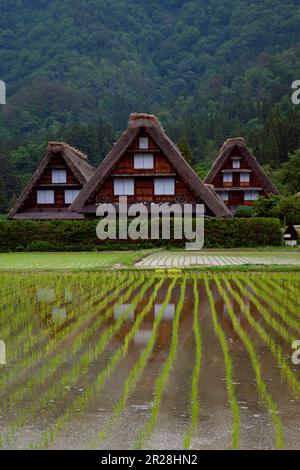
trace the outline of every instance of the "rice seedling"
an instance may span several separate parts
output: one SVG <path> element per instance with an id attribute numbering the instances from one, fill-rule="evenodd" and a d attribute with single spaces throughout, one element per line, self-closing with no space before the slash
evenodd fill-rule
<path id="1" fill-rule="evenodd" d="M 172 294 L 174 288 L 177 280 L 175 278 L 169 286 L 164 302 L 161 306 L 154 321 L 151 335 L 146 346 L 140 355 L 138 360 L 133 367 L 125 382 L 122 395 L 114 406 L 112 412 L 112 416 L 107 426 L 106 431 L 99 432 L 98 440 L 92 442 L 88 447 L 93 448 L 97 447 L 97 442 L 104 440 L 107 434 L 112 428 L 121 415 L 127 403 L 130 394 L 133 390 L 139 378 L 142 374 L 151 356 L 156 340 L 158 330 L 167 305 L 170 301 Z M 165 279 L 162 279 L 156 286 L 153 295 L 149 304 L 149 308 L 152 308 L 156 297 L 159 290 Z"/>
<path id="2" fill-rule="evenodd" d="M 184 443 L 184 449 L 187 450 L 190 448 L 192 435 L 197 431 L 198 427 L 199 408 L 198 395 L 198 389 L 200 376 L 201 362 L 201 335 L 199 323 L 199 295 L 196 276 L 193 276 L 193 287 L 194 301 L 193 324 L 193 328 L 195 340 L 195 363 L 192 378 L 191 403 L 192 404 L 191 409 L 192 422 L 185 432 Z"/>
<path id="3" fill-rule="evenodd" d="M 95 359 L 97 355 L 101 354 L 108 341 L 112 335 L 112 331 L 119 326 L 115 324 L 105 330 L 104 330 L 95 351 L 90 349 L 81 356 L 78 362 L 73 365 L 70 369 L 67 369 L 58 383 L 55 383 L 43 393 L 41 395 L 38 401 L 33 404 L 30 409 L 20 413 L 14 421 L 11 421 L 11 428 L 9 434 L 11 439 L 19 427 L 24 425 L 28 416 L 33 417 L 40 409 L 45 407 L 49 401 L 54 399 L 59 393 L 61 401 L 63 400 L 67 392 L 66 386 L 75 382 L 82 373 L 83 368 L 88 366 L 89 363 Z M 139 279 L 136 283 L 131 284 L 126 292 L 120 300 L 125 300 L 130 297 L 133 291 L 143 283 L 143 279 Z M 97 325 L 99 326 L 112 315 L 113 307 L 109 308 L 111 309 L 106 310 L 104 315 L 100 317 Z M 23 398 L 24 389 L 21 389 L 19 393 L 21 393 L 21 396 L 16 393 L 14 397 L 15 400 Z M 123 317 L 118 320 L 120 324 L 124 321 L 125 315 L 129 312 L 125 312 Z M 59 356 L 55 363 L 57 367 L 61 365 Z M 49 370 L 49 364 L 46 364 L 45 371 Z M 12 395 L 9 396 L 9 401 L 12 402 Z M 142 289 L 141 293 L 143 293 L 147 286 Z M 96 324 L 92 325 L 95 329 Z M 32 383 L 30 389 L 32 391 Z"/>
<path id="4" fill-rule="evenodd" d="M 6 364 L 0 365 L 0 410 L 5 419 L 1 420 L 0 446 L 6 448 L 17 446 L 36 448 L 56 447 L 58 440 L 64 440 L 92 410 L 105 411 L 105 424 L 98 424 L 96 416 L 89 435 L 82 437 L 88 448 L 96 448 L 110 442 L 123 428 L 122 415 L 130 416 L 131 421 L 144 415 L 143 404 L 136 406 L 136 399 L 143 400 L 142 390 L 154 397 L 146 421 L 138 430 L 131 444 L 136 448 L 144 448 L 151 434 L 154 443 L 160 433 L 160 414 L 164 409 L 168 395 L 168 383 L 172 384 L 168 413 L 163 414 L 164 422 L 169 419 L 172 430 L 173 418 L 178 423 L 177 413 L 186 404 L 189 408 L 189 419 L 186 426 L 179 428 L 179 441 L 186 450 L 197 444 L 200 412 L 199 387 L 208 393 L 206 379 L 208 372 L 202 373 L 203 359 L 211 342 L 217 340 L 221 347 L 216 349 L 225 368 L 226 397 L 223 407 L 231 413 L 231 448 L 238 449 L 242 444 L 240 425 L 240 403 L 237 399 L 236 371 L 245 360 L 245 350 L 254 375 L 257 392 L 257 407 L 263 406 L 269 411 L 275 435 L 276 447 L 283 448 L 283 427 L 272 393 L 277 381 L 288 385 L 296 400 L 280 397 L 288 402 L 286 408 L 280 400 L 283 424 L 286 424 L 285 409 L 299 405 L 300 383 L 296 367 L 292 365 L 289 354 L 293 340 L 298 338 L 300 330 L 299 311 L 300 278 L 298 273 L 238 274 L 195 273 L 186 274 L 177 269 L 143 272 L 139 271 L 56 273 L 0 274 L 0 341 L 6 349 Z M 270 350 L 281 375 L 276 374 L 267 383 L 261 371 L 272 357 L 268 353 L 262 364 L 255 343 L 256 339 Z M 188 357 L 192 357 L 190 377 L 186 378 L 189 369 L 183 370 L 182 361 L 175 362 L 184 345 Z M 201 430 L 204 439 L 209 439 L 212 431 L 207 431 L 214 422 L 203 419 Z M 28 424 L 37 432 L 36 437 L 27 433 Z M 231 343 L 232 333 L 238 338 Z M 247 387 L 241 389 L 243 396 Z M 248 419 L 246 412 L 242 419 Z"/>
<path id="5" fill-rule="evenodd" d="M 81 396 L 73 401 L 71 403 L 64 412 L 63 415 L 58 418 L 53 426 L 49 430 L 44 433 L 40 443 L 35 446 L 36 448 L 48 446 L 49 442 L 53 442 L 55 434 L 59 433 L 70 418 L 73 411 L 79 408 L 82 410 L 87 406 L 92 396 L 102 388 L 108 378 L 113 372 L 122 358 L 126 356 L 130 344 L 140 327 L 142 321 L 148 310 L 148 307 L 143 312 L 139 313 L 134 322 L 130 330 L 125 337 L 123 345 L 119 347 L 104 369 L 99 374 L 93 384 L 89 385 Z M 99 342 L 95 347 L 93 354 L 93 360 L 101 354 L 114 334 L 118 331 L 123 323 L 131 312 L 130 306 L 117 320 L 115 324 L 108 328 L 102 335 Z M 151 277 L 149 281 L 145 284 L 137 296 L 132 301 L 131 305 L 135 309 L 147 291 L 152 285 L 154 281 L 154 277 Z M 143 276 L 140 282 L 143 283 Z M 86 360 L 82 361 L 87 365 L 86 364 Z"/>
<path id="6" fill-rule="evenodd" d="M 300 383 L 295 373 L 291 369 L 288 364 L 287 360 L 285 359 L 283 351 L 279 344 L 275 340 L 252 316 L 250 311 L 245 305 L 242 298 L 232 288 L 226 278 L 224 281 L 227 287 L 230 294 L 236 299 L 239 304 L 249 323 L 255 330 L 269 348 L 271 352 L 275 358 L 281 370 L 282 376 L 285 377 L 291 389 L 298 398 L 300 395 Z"/>
<path id="7" fill-rule="evenodd" d="M 285 324 L 299 334 L 300 332 L 300 326 L 299 317 L 295 318 L 292 312 L 296 309 L 291 307 L 291 302 L 284 300 L 283 299 L 280 294 L 270 290 L 270 289 L 263 279 L 259 281 L 250 281 L 249 286 L 257 297 L 261 299 L 271 307 L 273 313 L 277 314 L 280 318 L 280 320 L 285 322 Z"/>
<path id="8" fill-rule="evenodd" d="M 74 323 L 69 325 L 69 327 L 49 340 L 49 338 L 44 348 L 35 348 L 30 356 L 25 356 L 23 360 L 18 364 L 18 368 L 14 368 L 10 373 L 5 376 L 5 383 L 2 384 L 2 388 L 11 384 L 16 384 L 16 378 L 19 382 L 23 377 L 24 373 L 31 369 L 35 368 L 36 369 L 40 363 L 57 351 L 59 355 L 63 344 L 68 344 L 68 335 L 74 337 L 77 328 L 79 332 L 82 323 L 86 328 L 90 313 L 93 319 L 108 303 L 118 296 L 122 289 L 133 281 L 133 279 L 130 275 L 127 281 L 121 282 L 115 291 L 113 283 L 106 294 L 105 290 L 101 294 L 100 298 L 98 293 L 89 299 L 89 307 L 83 302 L 78 310 L 75 306 L 79 314 L 80 311 L 85 313 L 84 315 L 78 316 L 78 320 Z M 69 356 L 70 350 L 68 347 L 68 350 L 64 349 L 62 353 Z M 53 361 L 56 362 L 56 357 L 58 363 L 62 362 L 60 357 L 55 356 Z M 95 311 L 95 305 L 101 298 L 103 299 L 97 307 L 96 312 Z M 36 336 L 39 338 L 40 334 Z"/>
<path id="9" fill-rule="evenodd" d="M 181 284 L 180 295 L 176 309 L 175 316 L 173 322 L 173 330 L 171 343 L 169 353 L 161 372 L 155 384 L 155 397 L 151 413 L 149 419 L 137 438 L 134 447 L 136 449 L 141 449 L 143 446 L 146 439 L 154 430 L 158 417 L 160 409 L 162 396 L 165 388 L 167 384 L 170 373 L 171 373 L 176 356 L 178 342 L 179 322 L 185 296 L 186 284 L 186 277 L 184 276 Z"/>
<path id="10" fill-rule="evenodd" d="M 228 342 L 225 334 L 222 328 L 219 324 L 213 295 L 209 285 L 209 281 L 205 277 L 205 285 L 207 294 L 209 301 L 211 311 L 214 330 L 218 338 L 223 352 L 226 376 L 226 385 L 230 404 L 232 412 L 233 425 L 232 434 L 232 449 L 237 450 L 239 446 L 239 436 L 240 426 L 239 409 L 236 396 L 236 392 L 233 377 L 233 366 L 232 361 L 229 350 Z"/>
<path id="11" fill-rule="evenodd" d="M 289 345 L 298 338 L 294 335 L 288 330 L 282 322 L 278 321 L 259 301 L 256 296 L 239 281 L 236 278 L 235 283 L 245 297 L 249 298 L 255 306 L 264 319 L 273 329 L 275 331 L 286 340 Z M 255 293 L 255 286 L 248 280 L 248 286 L 252 288 Z M 294 324 L 292 319 L 287 319 L 288 322 Z M 281 312 L 281 316 L 286 317 L 285 312 Z"/>
<path id="12" fill-rule="evenodd" d="M 276 445 L 277 449 L 283 449 L 284 445 L 284 440 L 282 424 L 278 414 L 277 406 L 273 400 L 271 394 L 268 392 L 266 384 L 262 377 L 260 362 L 252 342 L 249 336 L 241 326 L 234 312 L 229 298 L 226 292 L 221 285 L 219 279 L 215 280 L 219 292 L 225 301 L 232 324 L 236 332 L 242 340 L 249 355 L 250 359 L 255 375 L 258 391 L 263 401 L 268 412 L 270 412 L 276 435 Z M 227 280 L 224 280 L 228 289 L 232 290 Z"/>

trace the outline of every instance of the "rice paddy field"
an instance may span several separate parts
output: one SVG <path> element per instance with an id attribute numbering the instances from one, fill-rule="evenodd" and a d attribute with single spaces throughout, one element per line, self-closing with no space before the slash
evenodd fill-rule
<path id="1" fill-rule="evenodd" d="M 0 273 L 0 446 L 4 449 L 298 449 L 300 440 L 300 367 L 292 363 L 293 342 L 300 339 L 300 273 L 236 273 L 161 271 L 115 271 L 98 272 Z"/>

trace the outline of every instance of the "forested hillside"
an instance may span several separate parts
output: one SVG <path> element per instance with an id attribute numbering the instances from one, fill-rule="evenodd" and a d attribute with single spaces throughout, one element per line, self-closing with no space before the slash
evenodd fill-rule
<path id="1" fill-rule="evenodd" d="M 0 211 L 7 210 L 42 156 L 47 139 L 63 139 L 87 152 L 94 164 L 98 164 L 127 122 L 129 114 L 134 111 L 157 113 L 170 135 L 188 151 L 191 147 L 194 162 L 201 173 L 209 166 L 223 140 L 231 136 L 244 135 L 261 163 L 277 168 L 287 160 L 288 154 L 300 149 L 300 107 L 291 103 L 291 83 L 300 77 L 300 0 L 113 0 L 0 0 L 0 79 L 7 81 L 8 103 L 0 108 Z"/>

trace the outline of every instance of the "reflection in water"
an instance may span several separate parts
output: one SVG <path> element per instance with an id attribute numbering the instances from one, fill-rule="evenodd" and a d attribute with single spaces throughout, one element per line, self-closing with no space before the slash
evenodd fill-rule
<path id="1" fill-rule="evenodd" d="M 37 289 L 37 299 L 42 302 L 45 302 L 50 303 L 55 301 L 56 299 L 55 289 L 51 288 L 41 288 Z"/>
<path id="2" fill-rule="evenodd" d="M 175 304 L 167 304 L 167 305 L 164 310 L 162 320 L 171 321 L 174 319 L 175 313 Z M 162 304 L 155 304 L 154 312 L 155 318 L 156 318 L 160 311 L 160 309 L 162 306 Z"/>
<path id="3" fill-rule="evenodd" d="M 4 342 L 4 341 L 1 340 L 0 343 L 0 365 L 5 365 L 6 363 L 6 346 Z"/>
<path id="4" fill-rule="evenodd" d="M 6 341 L 0 341 L 0 364 L 6 364 L 6 344 L 10 346 L 9 367 L 1 367 L 0 382 L 1 399 L 6 403 L 13 403 L 13 411 L 7 420 L 0 420 L 5 436 L 11 429 L 17 429 L 21 440 L 11 445 L 27 447 L 34 441 L 40 442 L 41 428 L 50 429 L 51 423 L 66 415 L 69 426 L 65 433 L 58 433 L 54 447 L 68 448 L 74 441 L 82 448 L 98 429 L 98 422 L 92 422 L 95 412 L 88 416 L 81 410 L 82 418 L 91 420 L 87 435 L 78 436 L 78 422 L 72 423 L 73 402 L 78 403 L 83 395 L 92 412 L 106 406 L 108 415 L 115 403 L 116 397 L 122 397 L 118 411 L 126 409 L 126 431 L 112 436 L 119 445 L 132 445 L 134 436 L 130 429 L 137 429 L 136 412 L 131 413 L 131 404 L 142 407 L 152 402 L 155 382 L 166 362 L 174 337 L 173 329 L 176 309 L 180 306 L 180 316 L 172 369 L 159 405 L 169 427 L 173 430 L 173 421 L 180 418 L 179 433 L 184 434 L 182 415 L 189 415 L 193 368 L 195 363 L 196 349 L 193 327 L 193 316 L 195 305 L 192 276 L 187 276 L 184 294 L 184 302 L 180 303 L 180 286 L 183 280 L 179 276 L 171 295 L 167 295 L 173 276 L 153 277 L 153 284 L 142 296 L 137 297 L 141 289 L 130 290 L 125 286 L 123 296 L 118 290 L 120 275 L 114 272 L 106 275 L 77 273 L 59 276 L 55 274 L 32 276 L 27 283 L 36 287 L 25 298 L 23 280 L 17 275 L 7 275 L 7 284 L 0 283 L 0 293 L 15 292 L 1 310 L 1 327 L 6 328 L 1 335 Z M 250 318 L 262 325 L 276 346 L 280 345 L 280 338 L 264 320 L 259 309 L 237 286 L 238 278 L 247 287 L 248 277 L 237 274 L 237 278 L 228 278 L 234 291 L 230 292 L 226 288 L 226 276 L 195 274 L 199 298 L 199 326 L 201 333 L 201 355 L 203 366 L 199 405 L 208 410 L 210 436 L 228 435 L 228 393 L 224 379 L 224 359 L 212 323 L 212 317 L 203 279 L 208 279 L 219 325 L 233 365 L 233 378 L 240 398 L 246 402 L 243 412 L 246 425 L 248 418 L 253 431 L 254 447 L 269 441 L 264 424 L 269 418 L 263 411 L 259 401 L 252 363 L 248 356 L 243 339 L 248 338 L 257 356 L 257 369 L 268 385 L 269 392 L 279 404 L 281 414 L 288 423 L 287 415 L 300 416 L 298 400 L 290 400 L 286 393 L 290 382 L 282 380 L 276 358 L 267 353 L 271 339 L 265 341 L 264 349 Z M 296 299 L 300 289 L 290 277 L 281 277 Z M 148 274 L 138 272 L 132 280 L 148 282 Z M 261 293 L 264 306 L 272 315 L 272 309 L 268 304 L 268 296 Z M 32 434 L 24 425 L 26 417 L 32 421 Z M 218 278 L 225 291 L 221 294 L 216 287 Z M 157 420 L 157 436 L 161 436 L 164 431 Z M 297 370 L 290 370 L 291 378 L 296 383 Z M 131 334 L 133 323 L 139 317 L 141 321 Z M 241 307 L 241 301 L 250 313 L 247 318 Z M 262 420 L 253 420 L 253 413 L 262 415 Z M 174 434 L 166 445 L 175 445 Z M 161 322 L 156 320 L 163 304 Z M 224 433 L 219 420 L 220 415 L 226 428 Z M 275 284 L 279 278 L 268 273 Z M 235 290 L 242 299 L 238 302 L 234 295 Z M 158 282 L 163 283 L 154 296 Z M 96 392 L 99 382 L 104 390 Z M 43 416 L 43 426 L 40 426 L 39 416 Z M 200 431 L 206 433 L 204 426 Z M 257 432 L 261 428 L 261 437 Z M 225 292 L 228 298 L 225 303 Z"/>
<path id="5" fill-rule="evenodd" d="M 147 344 L 150 338 L 152 333 L 152 329 L 141 329 L 143 330 L 139 330 L 134 339 L 135 344 Z"/>
<path id="6" fill-rule="evenodd" d="M 65 321 L 67 317 L 67 310 L 64 308 L 56 307 L 52 309 L 52 318 L 53 322 L 61 321 Z"/>
<path id="7" fill-rule="evenodd" d="M 114 319 L 118 319 L 120 317 L 126 312 L 126 321 L 133 321 L 135 316 L 135 310 L 132 304 L 118 304 L 114 306 Z"/>

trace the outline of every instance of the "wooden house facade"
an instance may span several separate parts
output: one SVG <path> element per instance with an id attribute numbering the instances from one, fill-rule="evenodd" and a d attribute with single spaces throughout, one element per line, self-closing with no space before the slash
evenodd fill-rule
<path id="1" fill-rule="evenodd" d="M 15 219 L 31 219 L 35 220 L 44 219 L 82 219 L 83 215 L 73 213 L 68 210 L 71 205 L 79 194 L 82 188 L 92 176 L 95 170 L 92 166 L 88 164 L 87 156 L 78 150 L 63 142 L 49 142 L 47 152 L 39 167 L 25 188 L 9 214 L 9 217 Z"/>
<path id="2" fill-rule="evenodd" d="M 95 216 L 98 205 L 102 203 L 115 203 L 117 207 L 120 196 L 126 196 L 128 204 L 139 203 L 151 204 L 172 203 L 204 203 L 207 216 L 231 216 L 230 212 L 226 206 L 216 195 L 212 188 L 205 186 L 183 157 L 177 147 L 168 137 L 156 117 L 152 115 L 142 114 L 131 114 L 129 122 L 129 126 L 109 153 L 69 209 L 77 213 L 81 213 L 88 217 Z"/>
<path id="3" fill-rule="evenodd" d="M 244 205 L 252 206 L 255 200 L 260 196 L 266 196 L 271 193 L 275 194 L 279 194 L 277 189 L 247 147 L 244 138 L 234 138 L 228 140 L 224 143 L 219 156 L 203 182 L 212 185 L 219 196 L 228 207 L 234 213 L 239 206 Z"/>

